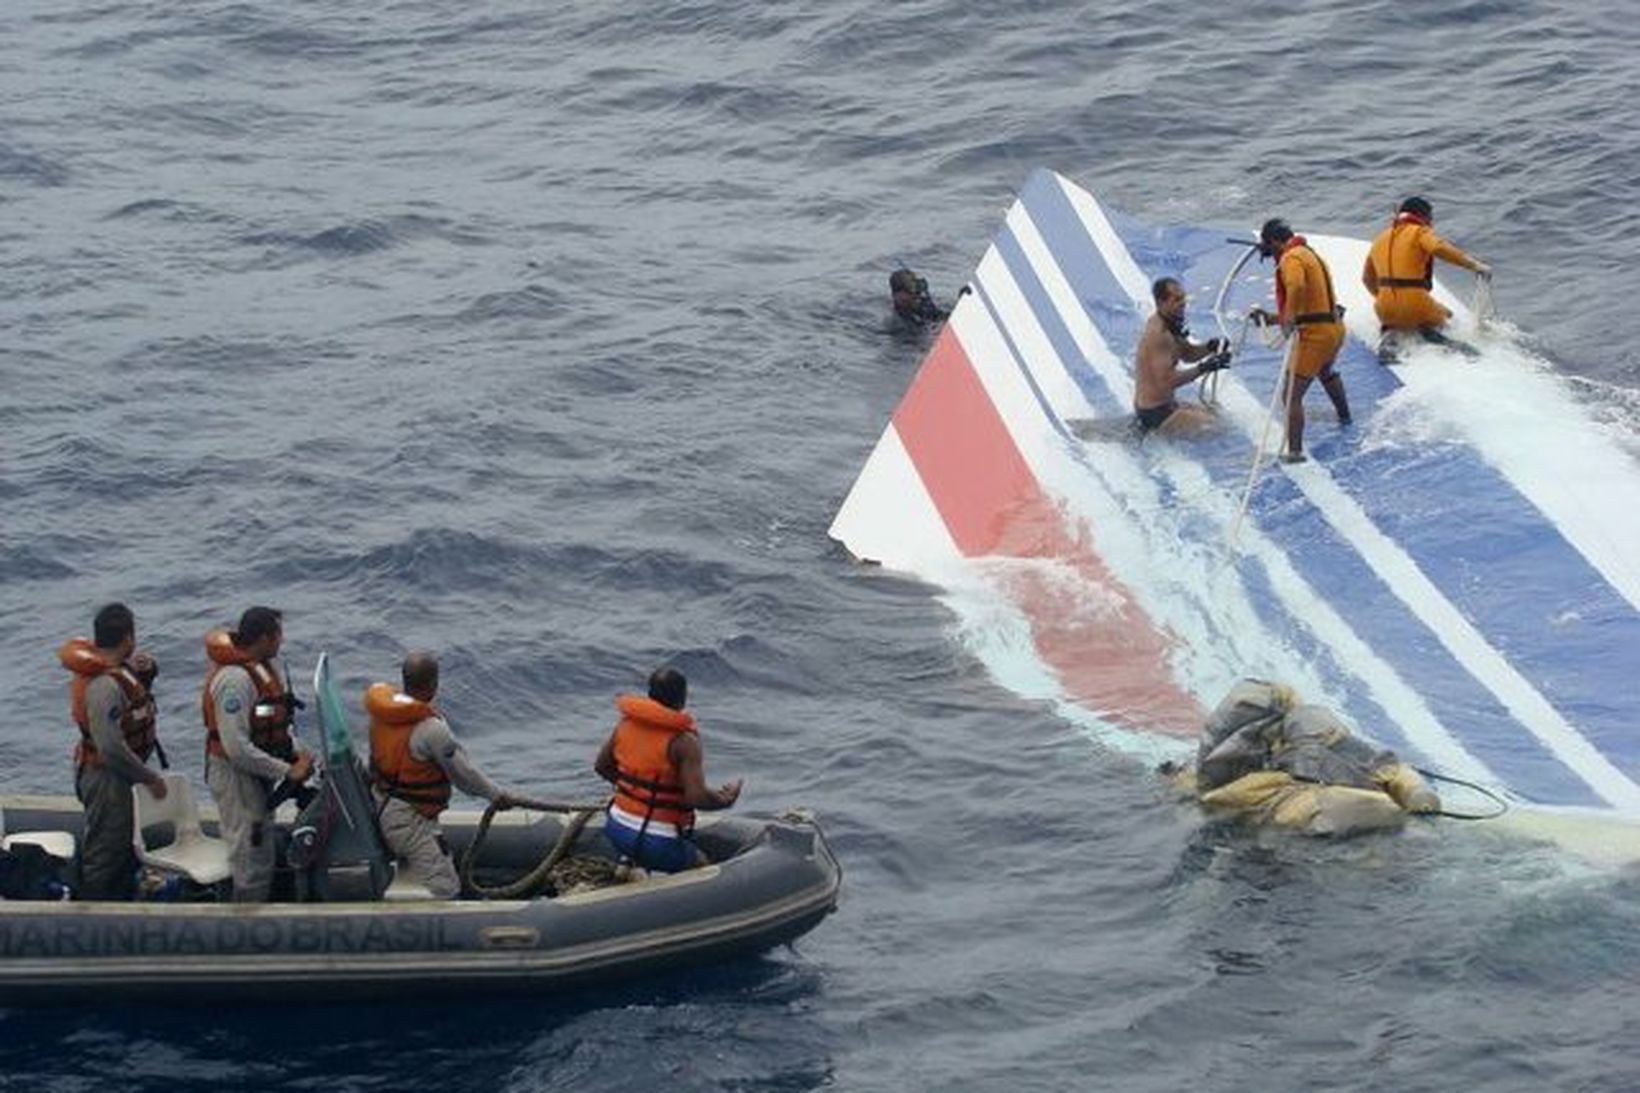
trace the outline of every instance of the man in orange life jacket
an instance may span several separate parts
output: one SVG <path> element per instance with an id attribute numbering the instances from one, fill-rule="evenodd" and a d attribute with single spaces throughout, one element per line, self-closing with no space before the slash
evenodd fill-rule
<path id="1" fill-rule="evenodd" d="M 1374 240 L 1363 268 L 1362 281 L 1374 298 L 1374 308 L 1385 334 L 1379 352 L 1386 362 L 1394 358 L 1398 333 L 1413 332 L 1427 341 L 1459 349 L 1469 355 L 1478 353 L 1472 347 L 1447 337 L 1441 329 L 1451 317 L 1451 311 L 1432 297 L 1434 263 L 1437 258 L 1473 271 L 1483 280 L 1490 280 L 1491 268 L 1440 237 L 1434 232 L 1432 206 L 1425 198 L 1414 196 L 1404 199 L 1390 225 Z"/>
<path id="2" fill-rule="evenodd" d="M 595 759 L 595 772 L 615 786 L 615 796 L 606 816 L 605 833 L 617 850 L 645 868 L 674 873 L 706 862 L 693 839 L 694 810 L 726 810 L 737 801 L 742 785 L 740 779 L 713 790 L 706 785 L 703 754 L 693 717 L 684 711 L 688 681 L 677 669 L 660 668 L 649 677 L 648 696 L 620 695 L 615 702 L 622 717 Z"/>
<path id="3" fill-rule="evenodd" d="M 1345 341 L 1345 330 L 1327 266 L 1301 236 L 1295 235 L 1285 221 L 1274 217 L 1261 226 L 1260 254 L 1278 259 L 1275 280 L 1276 314 L 1255 308 L 1251 316 L 1262 323 L 1277 322 L 1293 342 L 1288 349 L 1288 366 L 1283 378 L 1283 398 L 1287 405 L 1286 426 L 1287 444 L 1281 458 L 1288 463 L 1303 463 L 1304 396 L 1311 382 L 1318 378 L 1334 406 L 1340 425 L 1349 425 L 1352 419 L 1343 380 L 1334 369 L 1334 362 Z"/>
<path id="4" fill-rule="evenodd" d="M 517 795 L 502 789 L 473 764 L 434 703 L 439 683 L 439 663 L 431 653 L 417 652 L 409 654 L 401 665 L 402 693 L 386 683 L 373 684 L 366 692 L 365 705 L 370 724 L 370 765 L 372 785 L 378 804 L 378 823 L 387 847 L 437 899 L 454 899 L 460 892 L 460 879 L 437 822 L 449 802 L 454 787 L 508 809 L 518 802 Z"/>
<path id="5" fill-rule="evenodd" d="M 270 896 L 276 853 L 268 796 L 281 777 L 297 785 L 307 782 L 313 768 L 311 755 L 296 748 L 289 730 L 297 703 L 286 687 L 275 660 L 282 643 L 282 615 L 268 607 L 250 607 L 242 614 L 236 631 L 212 630 L 206 637 L 206 651 L 212 666 L 202 691 L 202 713 L 206 729 L 206 777 L 220 812 L 222 837 L 228 844 L 235 902 L 264 902 Z"/>
<path id="6" fill-rule="evenodd" d="M 122 603 L 112 603 L 100 608 L 93 620 L 93 641 L 72 638 L 59 649 L 59 661 L 74 675 L 69 685 L 71 716 L 80 733 L 75 752 L 75 790 L 85 810 L 80 850 L 80 898 L 96 900 L 130 899 L 137 865 L 133 849 L 133 784 L 145 783 L 157 797 L 164 798 L 167 789 L 161 775 L 146 765 L 157 747 L 156 708 L 149 689 L 158 669 L 148 654 L 135 651 L 135 615 Z"/>

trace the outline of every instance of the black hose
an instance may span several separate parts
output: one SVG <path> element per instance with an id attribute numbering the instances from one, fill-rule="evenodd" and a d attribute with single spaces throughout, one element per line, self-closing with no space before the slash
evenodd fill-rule
<path id="1" fill-rule="evenodd" d="M 1500 817 L 1509 811 L 1509 804 L 1504 798 L 1495 792 L 1473 782 L 1447 775 L 1423 768 L 1414 768 L 1421 775 L 1430 781 L 1439 782 L 1460 786 L 1478 793 L 1494 802 L 1497 807 L 1496 811 L 1482 814 L 1458 813 L 1441 809 L 1422 814 L 1466 821 L 1488 820 Z"/>

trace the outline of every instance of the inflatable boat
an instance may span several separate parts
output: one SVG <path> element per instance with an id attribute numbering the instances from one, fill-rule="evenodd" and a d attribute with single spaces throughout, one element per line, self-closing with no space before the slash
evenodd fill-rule
<path id="1" fill-rule="evenodd" d="M 1476 358 L 1425 347 L 1390 367 L 1378 361 L 1379 324 L 1360 278 L 1367 242 L 1308 231 L 1300 210 L 1280 209 L 1330 266 L 1350 337 L 1337 358 L 1354 413 L 1346 428 L 1320 394 L 1311 394 L 1305 465 L 1275 461 L 1283 351 L 1247 333 L 1250 307 L 1272 308 L 1271 266 L 1250 255 L 1245 228 L 1147 224 L 1115 212 L 1068 178 L 1043 169 L 1029 177 L 852 486 L 829 530 L 853 555 L 930 581 L 954 613 L 960 638 L 1003 685 L 1049 704 L 1102 742 L 1152 762 L 1186 757 L 1208 712 L 1203 703 L 1246 674 L 1289 681 L 1413 763 L 1490 788 L 1537 814 L 1576 815 L 1640 834 L 1640 710 L 1632 683 L 1640 666 L 1640 505 L 1640 471 L 1624 436 L 1596 418 L 1573 386 L 1497 324 L 1487 331 L 1452 290 L 1435 286 Z M 1216 335 L 1239 347 L 1232 366 L 1200 391 L 1218 426 L 1200 438 L 1139 437 L 1133 423 L 1133 349 L 1152 307 L 1153 278 L 1176 277 L 1191 295 L 1187 318 L 1199 342 Z M 1380 218 L 1363 209 L 1363 230 Z"/>
<path id="2" fill-rule="evenodd" d="M 696 838 L 711 864 L 674 874 L 642 874 L 599 887 L 564 886 L 529 898 L 434 900 L 410 878 L 394 877 L 374 831 L 342 709 L 322 658 L 315 680 L 325 757 L 322 792 L 297 813 L 287 804 L 277 837 L 289 847 L 274 892 L 287 898 L 256 906 L 220 901 L 224 856 L 212 811 L 162 817 L 137 813 L 144 863 L 170 867 L 185 884 L 165 886 L 170 901 L 98 902 L 35 899 L 0 900 L 0 1006 L 141 999 L 167 1005 L 226 999 L 381 997 L 435 983 L 438 991 L 548 991 L 764 951 L 802 936 L 836 908 L 842 873 L 818 825 L 803 813 L 764 819 L 718 814 L 701 817 Z M 498 814 L 446 813 L 441 822 L 454 855 L 465 863 L 470 888 L 500 892 L 553 856 L 620 872 L 597 815 L 522 810 Z M 8 848 L 38 847 L 56 859 L 74 853 L 83 814 L 74 798 L 0 797 L 0 828 Z"/>

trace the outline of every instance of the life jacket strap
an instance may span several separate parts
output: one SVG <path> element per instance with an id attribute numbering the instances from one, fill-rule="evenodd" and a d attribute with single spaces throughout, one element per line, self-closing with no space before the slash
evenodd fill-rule
<path id="1" fill-rule="evenodd" d="M 412 780 L 391 778 L 372 762 L 370 769 L 371 781 L 389 795 L 415 803 L 443 803 L 450 798 L 451 783 L 447 778 L 439 777 Z"/>
<path id="2" fill-rule="evenodd" d="M 683 787 L 677 783 L 656 781 L 650 780 L 623 770 L 617 770 L 617 780 L 636 788 L 650 791 L 654 793 L 668 793 L 681 795 Z"/>
<path id="3" fill-rule="evenodd" d="M 640 863 L 643 845 L 656 809 L 663 806 L 671 807 L 668 802 L 662 802 L 657 795 L 631 794 L 645 803 L 645 811 L 635 837 L 630 855 L 622 854 L 621 859 L 635 866 Z M 617 781 L 627 781 L 648 786 L 658 786 L 663 784 L 618 772 Z M 684 838 L 692 838 L 694 832 L 693 813 L 689 812 L 689 823 L 677 825 L 679 835 Z M 681 785 L 674 788 L 680 798 L 676 806 L 681 810 L 686 809 L 681 800 Z"/>
<path id="4" fill-rule="evenodd" d="M 647 830 L 649 823 L 657 809 L 665 809 L 687 814 L 692 813 L 684 798 L 681 784 L 657 782 L 622 771 L 617 771 L 616 783 L 617 789 L 644 805 L 644 815 L 640 835 Z M 687 825 L 692 832 L 692 822 Z"/>

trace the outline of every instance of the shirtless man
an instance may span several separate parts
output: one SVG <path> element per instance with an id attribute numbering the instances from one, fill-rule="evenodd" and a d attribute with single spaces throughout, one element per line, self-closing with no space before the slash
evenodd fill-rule
<path id="1" fill-rule="evenodd" d="M 1137 346 L 1135 368 L 1136 385 L 1134 403 L 1138 426 L 1142 434 L 1159 432 L 1171 434 L 1198 431 L 1210 426 L 1214 417 L 1203 407 L 1178 404 L 1174 396 L 1175 390 L 1207 374 L 1229 366 L 1231 356 L 1223 340 L 1215 338 L 1202 345 L 1191 342 L 1184 321 L 1187 298 L 1182 284 L 1172 277 L 1156 279 L 1152 287 L 1156 310 L 1146 323 Z M 1179 368 L 1180 362 L 1192 362 L 1194 367 Z"/>

